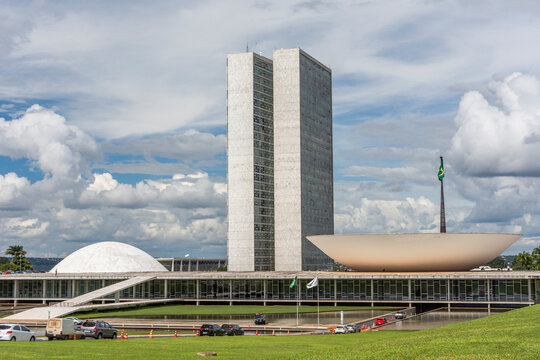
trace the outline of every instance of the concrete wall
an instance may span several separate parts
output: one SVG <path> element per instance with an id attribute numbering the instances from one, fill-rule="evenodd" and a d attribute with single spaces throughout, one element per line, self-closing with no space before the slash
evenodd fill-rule
<path id="1" fill-rule="evenodd" d="M 300 49 L 274 50 L 274 174 L 276 271 L 319 270 L 332 268 L 333 261 L 307 240 L 306 235 L 325 234 L 333 234 L 333 183 L 331 71 Z"/>
<path id="2" fill-rule="evenodd" d="M 253 233 L 254 223 L 253 162 L 253 53 L 230 54 L 227 59 L 227 131 L 228 135 L 227 150 L 228 160 L 227 164 L 228 190 L 227 195 L 228 217 L 228 271 L 254 271 L 254 250 Z"/>
<path id="3" fill-rule="evenodd" d="M 273 57 L 274 65 L 274 172 L 275 224 L 275 237 L 276 271 L 297 271 L 302 269 L 302 248 L 301 239 L 302 235 L 301 192 L 301 150 L 300 97 L 300 54 L 298 49 L 274 51 Z"/>

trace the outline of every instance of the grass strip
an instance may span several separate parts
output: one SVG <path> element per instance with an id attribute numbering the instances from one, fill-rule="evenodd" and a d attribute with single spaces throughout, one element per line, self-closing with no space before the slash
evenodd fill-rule
<path id="1" fill-rule="evenodd" d="M 100 340 L 39 342 L 35 343 L 7 343 L 0 345 L 0 358 L 13 359 L 80 359 L 82 354 L 91 355 L 93 359 L 197 359 L 197 352 L 217 352 L 220 359 L 356 359 L 540 359 L 540 342 L 538 338 L 540 331 L 540 306 L 536 305 L 466 322 L 413 332 L 388 331 L 359 333 L 346 335 L 290 336 L 193 337 L 183 338 L 140 339 L 123 341 Z"/>
<path id="2" fill-rule="evenodd" d="M 68 315 L 82 318 L 128 317 L 133 316 L 154 316 L 177 315 L 246 315 L 259 313 L 270 314 L 283 314 L 296 313 L 296 305 L 273 305 L 269 306 L 255 305 L 198 305 L 161 305 L 159 306 L 143 306 L 131 308 L 119 309 L 113 309 L 105 311 L 95 311 L 91 310 Z M 320 312 L 364 310 L 391 310 L 396 308 L 388 307 L 345 306 L 320 306 Z M 317 312 L 317 306 L 308 306 L 304 305 L 299 307 L 299 312 L 304 313 L 310 313 Z"/>

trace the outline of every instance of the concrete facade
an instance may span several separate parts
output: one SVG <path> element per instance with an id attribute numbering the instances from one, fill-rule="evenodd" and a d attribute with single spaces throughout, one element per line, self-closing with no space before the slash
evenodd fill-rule
<path id="1" fill-rule="evenodd" d="M 275 223 L 276 271 L 327 270 L 332 268 L 333 261 L 305 238 L 309 235 L 334 234 L 333 213 L 333 186 L 331 70 L 298 48 L 274 51 L 274 123 Z"/>
<path id="2" fill-rule="evenodd" d="M 273 114 L 272 61 L 253 53 L 230 54 L 227 59 L 227 93 L 228 143 L 227 147 L 228 161 L 228 194 L 228 271 L 237 271 L 274 270 L 273 167 Z"/>
<path id="3" fill-rule="evenodd" d="M 219 302 L 232 304 L 237 303 L 292 303 L 300 299 L 303 303 L 316 302 L 318 298 L 323 303 L 339 304 L 362 303 L 374 305 L 383 304 L 402 304 L 410 306 L 424 303 L 453 305 L 458 304 L 497 306 L 531 305 L 540 302 L 540 271 L 439 272 L 402 273 L 380 272 L 361 273 L 351 272 L 164 272 L 143 274 L 139 273 L 65 274 L 28 274 L 6 275 L 0 277 L 0 301 L 14 303 L 42 303 L 46 304 L 67 301 L 72 304 L 78 297 L 115 284 L 124 288 L 113 295 L 108 288 L 97 300 L 92 293 L 93 302 L 131 302 L 141 300 L 174 300 L 189 303 Z M 308 290 L 306 286 L 315 277 L 319 278 L 319 286 Z M 131 279 L 137 283 L 126 288 L 122 282 Z M 296 275 L 298 279 L 298 285 L 291 289 L 289 285 Z M 146 276 L 149 280 L 142 282 L 134 278 L 141 279 Z"/>
<path id="4" fill-rule="evenodd" d="M 333 182 L 331 70 L 298 48 L 274 51 L 274 61 L 252 53 L 231 54 L 227 59 L 228 170 L 228 271 L 282 271 L 325 270 L 333 268 L 333 261 L 306 239 L 306 235 L 333 234 Z"/>

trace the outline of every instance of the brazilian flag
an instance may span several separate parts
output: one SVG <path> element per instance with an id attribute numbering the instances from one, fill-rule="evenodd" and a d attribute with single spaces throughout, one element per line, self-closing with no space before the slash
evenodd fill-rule
<path id="1" fill-rule="evenodd" d="M 442 179 L 443 179 L 445 175 L 444 171 L 443 162 L 442 158 L 441 157 L 441 162 L 437 175 L 439 180 L 442 181 Z"/>
<path id="2" fill-rule="evenodd" d="M 297 285 L 297 276 L 295 276 L 290 285 L 290 288 L 292 288 Z"/>

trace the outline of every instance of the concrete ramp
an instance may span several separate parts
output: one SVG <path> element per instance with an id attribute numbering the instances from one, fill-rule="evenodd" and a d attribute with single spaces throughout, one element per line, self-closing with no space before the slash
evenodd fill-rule
<path id="1" fill-rule="evenodd" d="M 91 306 L 83 306 L 90 302 L 107 296 L 144 282 L 154 279 L 156 276 L 137 276 L 99 289 L 77 297 L 56 304 L 51 306 L 43 307 L 37 307 L 3 318 L 2 321 L 21 320 L 34 320 L 39 321 L 46 320 L 53 317 L 59 317 L 78 311 L 78 310 L 91 308 Z"/>

